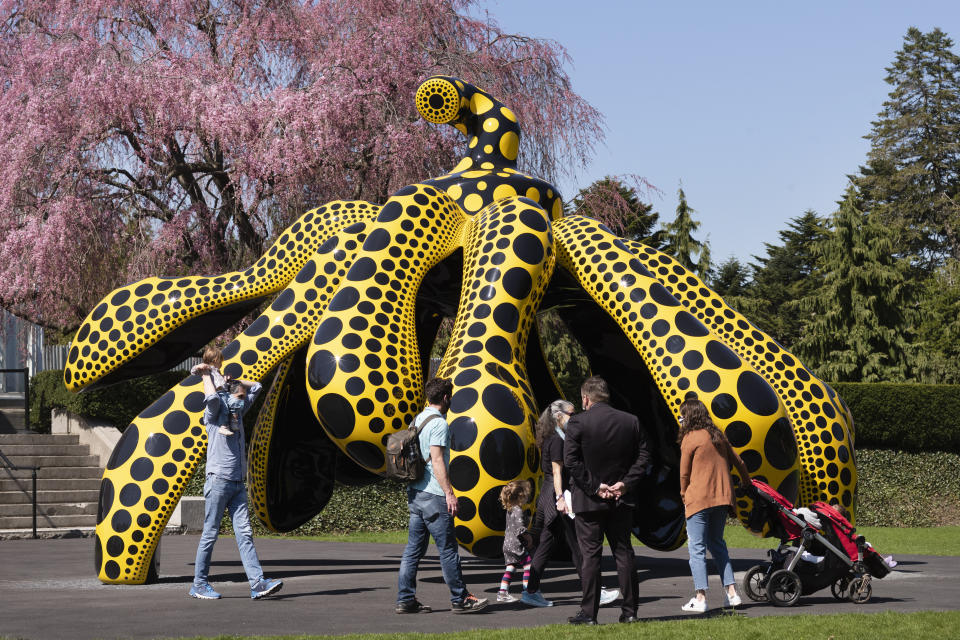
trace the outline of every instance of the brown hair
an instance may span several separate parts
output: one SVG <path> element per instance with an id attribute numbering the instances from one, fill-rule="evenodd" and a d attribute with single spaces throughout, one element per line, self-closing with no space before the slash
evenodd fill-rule
<path id="1" fill-rule="evenodd" d="M 707 431 L 713 444 L 720 453 L 726 457 L 728 444 L 725 436 L 714 424 L 704 403 L 695 397 L 687 398 L 681 405 L 680 412 L 682 421 L 678 434 L 678 442 L 682 442 L 683 438 L 690 432 L 703 429 Z"/>
<path id="2" fill-rule="evenodd" d="M 840 504 L 834 501 L 831 505 L 835 510 L 849 522 L 851 519 L 851 515 L 847 508 Z"/>
<path id="3" fill-rule="evenodd" d="M 508 510 L 515 506 L 521 506 L 529 501 L 532 492 L 530 482 L 525 480 L 518 481 L 514 480 L 505 485 L 501 491 L 500 496 L 500 501 L 504 508 Z"/>
<path id="4" fill-rule="evenodd" d="M 424 389 L 427 402 L 430 404 L 441 404 L 445 396 L 451 396 L 453 387 L 451 380 L 447 378 L 432 378 L 426 384 Z"/>
<path id="5" fill-rule="evenodd" d="M 557 413 L 572 411 L 575 405 L 564 399 L 559 399 L 554 401 L 544 410 L 539 419 L 536 426 L 536 442 L 538 449 L 542 450 L 544 443 L 549 436 L 554 433 L 558 426 Z"/>
<path id="6" fill-rule="evenodd" d="M 608 402 L 610 397 L 608 385 L 605 380 L 598 376 L 592 376 L 584 381 L 581 386 L 581 394 L 587 397 L 593 402 Z"/>
<path id="7" fill-rule="evenodd" d="M 212 346 L 208 346 L 203 350 L 202 359 L 203 364 L 207 364 L 219 369 L 223 362 L 223 357 L 221 349 Z"/>

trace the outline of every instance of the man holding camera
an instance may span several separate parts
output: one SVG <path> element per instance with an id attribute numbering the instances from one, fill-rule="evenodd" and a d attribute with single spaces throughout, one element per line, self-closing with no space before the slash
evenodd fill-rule
<path id="1" fill-rule="evenodd" d="M 261 384 L 244 380 L 227 380 L 225 392 L 230 395 L 225 403 L 214 384 L 212 374 L 215 368 L 208 364 L 201 364 L 194 368 L 194 372 L 202 376 L 205 397 L 204 422 L 207 430 L 208 442 L 204 491 L 205 503 L 205 519 L 196 557 L 194 583 L 189 592 L 190 596 L 201 599 L 217 599 L 222 598 L 207 581 L 213 547 L 218 537 L 220 524 L 225 509 L 229 511 L 242 561 L 251 589 L 251 599 L 258 599 L 276 593 L 282 586 L 282 581 L 265 579 L 254 545 L 247 505 L 245 479 L 246 468 L 245 439 L 242 418 L 252 405 L 261 390 Z M 221 432 L 220 426 L 233 422 L 236 431 Z"/>

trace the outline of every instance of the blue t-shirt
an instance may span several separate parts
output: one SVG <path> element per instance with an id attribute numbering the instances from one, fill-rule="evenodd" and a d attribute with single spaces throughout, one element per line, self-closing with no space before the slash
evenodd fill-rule
<path id="1" fill-rule="evenodd" d="M 205 396 L 204 423 L 207 429 L 208 443 L 206 472 L 228 480 L 241 481 L 245 480 L 246 465 L 245 440 L 242 417 L 254 402 L 262 387 L 260 383 L 254 383 L 248 390 L 240 415 L 236 432 L 229 437 L 219 433 L 218 425 L 229 423 L 229 417 L 222 414 L 228 413 L 219 395 L 215 393 Z"/>
<path id="2" fill-rule="evenodd" d="M 443 456 L 445 467 L 449 470 L 449 426 L 438 409 L 427 406 L 414 420 L 414 424 L 417 428 L 426 420 L 436 416 L 440 417 L 433 420 L 420 432 L 419 439 L 421 452 L 426 461 L 424 474 L 420 479 L 409 484 L 411 488 L 428 493 L 442 496 L 444 493 L 436 479 L 433 471 L 430 450 L 431 445 L 443 447 Z"/>

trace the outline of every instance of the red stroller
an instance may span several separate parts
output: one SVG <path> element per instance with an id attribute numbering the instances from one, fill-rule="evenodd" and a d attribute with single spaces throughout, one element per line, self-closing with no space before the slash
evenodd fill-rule
<path id="1" fill-rule="evenodd" d="M 759 531 L 768 526 L 766 536 L 780 538 L 779 548 L 769 550 L 770 561 L 752 567 L 743 579 L 743 592 L 754 601 L 768 601 L 777 606 L 793 606 L 802 595 L 807 595 L 829 586 L 835 598 L 861 604 L 867 602 L 872 594 L 871 578 L 882 578 L 890 572 L 886 563 L 866 542 L 863 536 L 856 535 L 854 527 L 833 506 L 817 501 L 808 507 L 819 522 L 819 528 L 797 513 L 790 502 L 762 481 L 751 480 L 757 494 L 750 517 L 750 528 Z"/>

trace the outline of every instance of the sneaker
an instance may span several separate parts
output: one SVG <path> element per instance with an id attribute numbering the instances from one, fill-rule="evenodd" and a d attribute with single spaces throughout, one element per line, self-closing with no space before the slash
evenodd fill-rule
<path id="1" fill-rule="evenodd" d="M 545 599 L 539 591 L 531 593 L 526 591 L 524 591 L 521 597 L 521 602 L 529 606 L 536 607 L 548 607 L 553 606 L 553 602 Z"/>
<path id="2" fill-rule="evenodd" d="M 734 607 L 741 605 L 742 601 L 739 595 L 735 593 L 731 598 L 725 591 L 724 593 L 723 605 L 725 608 Z"/>
<path id="3" fill-rule="evenodd" d="M 619 589 L 611 589 L 601 588 L 599 603 L 600 606 L 604 606 L 612 603 L 620 598 L 620 593 Z"/>
<path id="4" fill-rule="evenodd" d="M 510 603 L 515 602 L 520 599 L 517 596 L 510 594 L 506 591 L 498 591 L 497 598 L 497 602 L 501 602 Z"/>
<path id="5" fill-rule="evenodd" d="M 413 599 L 397 603 L 395 610 L 397 614 L 426 613 L 432 612 L 431 607 L 424 605 L 415 599 Z"/>
<path id="6" fill-rule="evenodd" d="M 217 592 L 207 583 L 199 586 L 194 584 L 189 591 L 189 596 L 200 599 L 220 599 L 222 595 Z"/>
<path id="7" fill-rule="evenodd" d="M 251 599 L 259 599 L 273 594 L 277 592 L 282 588 L 283 584 L 281 580 L 270 580 L 262 577 L 251 589 Z"/>
<path id="8" fill-rule="evenodd" d="M 589 616 L 581 610 L 574 616 L 568 618 L 568 623 L 575 625 L 585 625 L 592 626 L 597 625 L 597 621 Z"/>
<path id="9" fill-rule="evenodd" d="M 469 595 L 461 601 L 452 603 L 451 607 L 454 613 L 466 613 L 477 612 L 485 608 L 488 603 L 488 599 L 479 599 L 472 595 Z"/>
<path id="10" fill-rule="evenodd" d="M 707 605 L 706 600 L 699 600 L 695 597 L 689 600 L 689 602 L 682 606 L 682 610 L 685 612 L 702 613 L 707 612 Z"/>

